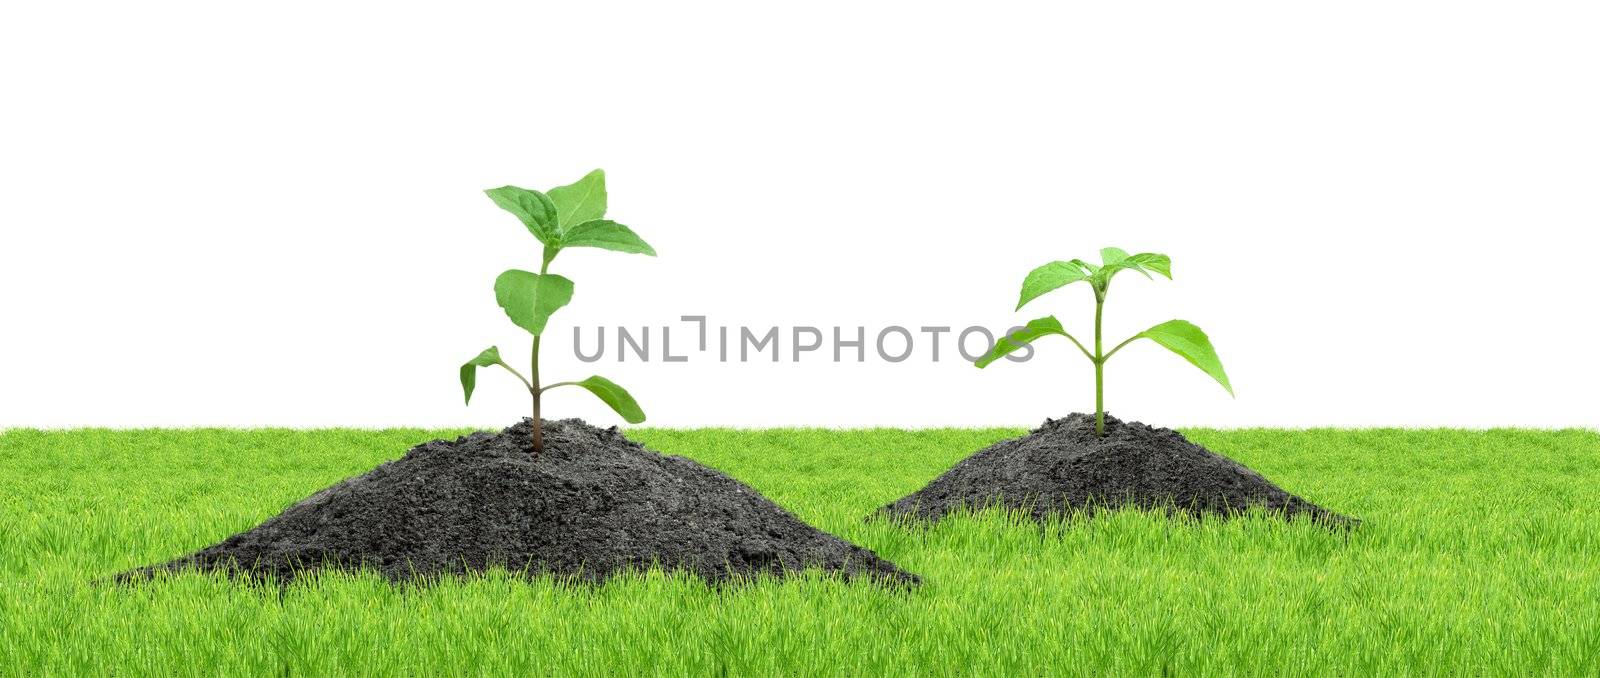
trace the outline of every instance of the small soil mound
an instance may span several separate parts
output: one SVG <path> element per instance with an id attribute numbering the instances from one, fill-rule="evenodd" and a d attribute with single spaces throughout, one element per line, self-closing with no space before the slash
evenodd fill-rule
<path id="1" fill-rule="evenodd" d="M 597 583 L 615 574 L 651 567 L 686 570 L 715 583 L 764 572 L 779 576 L 813 566 L 849 578 L 863 576 L 893 584 L 916 584 L 919 579 L 869 551 L 808 525 L 739 481 L 686 458 L 659 454 L 627 439 L 614 428 L 601 430 L 574 419 L 544 422 L 545 451 L 536 461 L 531 453 L 530 419 L 497 433 L 479 432 L 450 441 L 437 440 L 414 447 L 405 456 L 317 492 L 252 529 L 183 558 L 121 575 L 124 579 L 183 569 L 218 570 L 260 578 L 271 575 L 283 583 L 324 566 L 345 569 L 372 568 L 396 583 L 480 571 L 497 566 L 534 575 L 547 574 Z"/>
<path id="2" fill-rule="evenodd" d="M 996 506 L 1027 511 L 1041 521 L 1048 515 L 1130 507 L 1170 511 L 1190 514 L 1235 515 L 1257 505 L 1289 517 L 1303 515 L 1327 525 L 1350 526 L 1354 521 L 1290 494 L 1247 467 L 1197 445 L 1173 430 L 1105 417 L 1105 437 L 1095 436 L 1093 415 L 1075 413 L 1061 420 L 1050 420 L 1025 436 L 1000 442 L 970 456 L 920 490 L 878 510 L 878 515 L 934 521 L 963 508 L 975 510 Z"/>

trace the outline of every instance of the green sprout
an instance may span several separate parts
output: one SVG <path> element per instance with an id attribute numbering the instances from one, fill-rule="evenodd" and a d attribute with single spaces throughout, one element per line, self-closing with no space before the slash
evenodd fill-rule
<path id="1" fill-rule="evenodd" d="M 1068 333 L 1053 315 L 1030 321 L 1020 330 L 999 340 L 990 352 L 974 363 L 981 368 L 1043 336 L 1060 335 L 1070 339 L 1095 366 L 1096 436 L 1104 436 L 1104 365 L 1116 353 L 1134 340 L 1147 338 L 1179 355 L 1212 377 L 1233 396 L 1233 390 L 1222 365 L 1207 335 L 1198 327 L 1188 321 L 1177 319 L 1158 324 L 1125 340 L 1106 353 L 1102 348 L 1102 311 L 1111 279 L 1122 270 L 1134 270 L 1153 280 L 1152 271 L 1171 279 L 1170 258 L 1164 254 L 1143 253 L 1130 255 L 1119 248 L 1103 248 L 1101 252 L 1102 263 L 1098 266 L 1079 259 L 1052 262 L 1034 269 L 1023 282 L 1017 309 L 1044 294 L 1078 281 L 1088 281 L 1095 295 L 1094 349 L 1091 353 L 1081 342 Z"/>
<path id="2" fill-rule="evenodd" d="M 508 185 L 484 191 L 498 206 L 516 216 L 543 245 L 542 263 L 538 273 L 515 269 L 505 271 L 497 277 L 494 286 L 496 301 L 513 323 L 533 335 L 531 369 L 527 378 L 502 360 L 497 346 L 492 346 L 460 367 L 460 378 L 467 404 L 474 390 L 477 368 L 499 365 L 523 382 L 532 397 L 532 445 L 535 458 L 543 451 L 541 400 L 546 391 L 563 386 L 579 386 L 594 394 L 628 422 L 636 424 L 646 420 L 642 409 L 625 389 L 602 376 L 591 376 L 584 380 L 541 384 L 539 361 L 541 336 L 551 315 L 571 300 L 575 284 L 567 278 L 547 272 L 552 261 L 564 248 L 589 247 L 655 256 L 655 250 L 626 226 L 603 218 L 608 205 L 603 170 L 596 169 L 575 183 L 542 192 Z"/>

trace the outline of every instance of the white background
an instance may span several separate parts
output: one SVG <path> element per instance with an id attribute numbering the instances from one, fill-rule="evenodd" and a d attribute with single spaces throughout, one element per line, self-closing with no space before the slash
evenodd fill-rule
<path id="1" fill-rule="evenodd" d="M 656 245 L 659 259 L 590 250 L 565 252 L 552 269 L 577 281 L 575 301 L 553 319 L 544 372 L 558 379 L 603 373 L 631 388 L 657 426 L 1025 425 L 1092 405 L 1091 368 L 1065 341 L 1044 343 L 1032 363 L 979 369 L 922 352 L 905 363 L 716 363 L 579 363 L 571 354 L 571 327 L 677 324 L 679 314 L 706 314 L 713 325 L 1007 325 L 1050 312 L 1087 334 L 1093 303 L 1080 284 L 1012 313 L 1019 282 L 1031 267 L 1112 246 L 1171 254 L 1176 281 L 1119 277 L 1106 311 L 1110 339 L 1180 316 L 1208 329 L 1238 389 L 1237 399 L 1155 344 L 1134 345 L 1109 365 L 1108 406 L 1114 413 L 1164 425 L 1600 426 L 1594 250 L 1600 235 L 1600 8 L 1592 3 L 1382 2 L 1327 3 L 829 3 L 464 5 L 423 9 L 331 3 L 6 3 L 0 30 L 0 426 L 508 425 L 527 405 L 506 375 L 484 374 L 472 407 L 463 407 L 455 368 L 491 342 L 523 361 L 527 338 L 495 306 L 490 283 L 503 268 L 538 266 L 535 240 L 479 191 L 508 183 L 546 189 L 603 166 L 610 176 L 611 214 Z M 608 424 L 619 421 L 581 391 L 553 392 L 547 409 Z"/>

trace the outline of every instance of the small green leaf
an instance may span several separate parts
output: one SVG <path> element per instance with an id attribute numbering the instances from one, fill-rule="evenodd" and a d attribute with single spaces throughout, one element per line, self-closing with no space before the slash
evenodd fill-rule
<path id="1" fill-rule="evenodd" d="M 1157 273 L 1171 280 L 1170 258 L 1166 255 L 1153 253 L 1140 253 L 1129 257 L 1123 263 L 1129 267 L 1142 271 L 1148 271 Z"/>
<path id="2" fill-rule="evenodd" d="M 596 375 L 573 384 L 591 392 L 620 415 L 629 423 L 634 424 L 642 423 L 646 418 L 645 414 L 631 395 L 619 385 L 603 377 Z"/>
<path id="3" fill-rule="evenodd" d="M 1021 329 L 1000 339 L 989 353 L 981 357 L 974 363 L 978 368 L 982 368 L 1041 337 L 1056 334 L 1068 336 L 1059 321 L 1052 315 L 1030 321 Z"/>
<path id="4" fill-rule="evenodd" d="M 554 205 L 557 216 L 556 230 L 558 234 L 567 232 L 571 227 L 590 221 L 602 218 L 607 208 L 607 197 L 604 171 L 597 168 L 572 184 L 551 189 L 548 194 Z"/>
<path id="5" fill-rule="evenodd" d="M 552 274 L 537 274 L 522 270 L 512 269 L 504 272 L 496 279 L 494 287 L 497 302 L 504 310 L 513 323 L 535 335 L 542 334 L 549 317 L 557 310 L 569 302 L 573 293 L 573 282 L 561 276 Z"/>
<path id="6" fill-rule="evenodd" d="M 1097 290 L 1104 291 L 1115 274 L 1124 270 L 1132 270 L 1138 272 L 1148 278 L 1152 278 L 1151 272 L 1159 273 L 1170 280 L 1170 259 L 1164 254 L 1144 253 L 1130 255 L 1118 248 L 1103 248 L 1101 254 L 1104 264 L 1092 273 L 1091 283 Z"/>
<path id="7" fill-rule="evenodd" d="M 1091 277 L 1091 284 L 1103 291 L 1107 288 L 1111 279 L 1119 272 L 1131 269 L 1121 263 L 1104 266 Z M 1145 277 L 1150 278 L 1148 272 L 1140 271 Z"/>
<path id="8" fill-rule="evenodd" d="M 1070 262 L 1064 261 L 1056 261 L 1038 267 L 1030 272 L 1023 283 L 1016 308 L 1019 309 L 1032 300 L 1048 292 L 1077 281 L 1088 280 L 1089 276 L 1081 262 L 1075 260 Z"/>
<path id="9" fill-rule="evenodd" d="M 475 387 L 476 368 L 493 366 L 502 362 L 497 346 L 492 346 L 483 351 L 477 356 L 460 367 L 460 380 L 464 391 L 465 403 L 470 404 L 470 399 Z"/>
<path id="10" fill-rule="evenodd" d="M 533 235 L 546 245 L 556 244 L 559 240 L 558 218 L 555 206 L 550 197 L 538 191 L 508 185 L 484 191 L 498 206 L 518 217 Z"/>
<path id="11" fill-rule="evenodd" d="M 1175 319 L 1154 326 L 1135 336 L 1150 339 L 1179 355 L 1212 377 L 1228 391 L 1230 395 L 1234 395 L 1232 387 L 1221 363 L 1207 335 L 1198 327 L 1184 320 Z"/>
<path id="12" fill-rule="evenodd" d="M 656 256 L 655 250 L 626 226 L 609 220 L 599 219 L 585 222 L 570 228 L 562 236 L 562 247 L 592 247 L 627 253 L 636 253 Z"/>

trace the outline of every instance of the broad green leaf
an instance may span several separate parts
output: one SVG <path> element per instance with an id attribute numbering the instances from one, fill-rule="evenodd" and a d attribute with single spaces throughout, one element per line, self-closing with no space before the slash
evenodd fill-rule
<path id="1" fill-rule="evenodd" d="M 590 221 L 602 218 L 607 208 L 607 197 L 604 172 L 600 169 L 596 169 L 572 184 L 551 189 L 548 194 L 555 207 L 557 215 L 557 233 L 564 233 L 574 226 Z"/>
<path id="2" fill-rule="evenodd" d="M 1000 339 L 989 353 L 981 357 L 974 363 L 977 367 L 982 368 L 1041 337 L 1056 334 L 1068 336 L 1058 320 L 1053 316 L 1047 316 L 1030 321 L 1021 329 Z"/>
<path id="3" fill-rule="evenodd" d="M 1119 248 L 1111 247 L 1102 248 L 1101 253 L 1102 263 L 1107 266 L 1119 263 L 1129 256 L 1127 252 Z"/>
<path id="4" fill-rule="evenodd" d="M 1208 337 L 1200 328 L 1185 320 L 1175 319 L 1154 326 L 1135 336 L 1150 339 L 1179 355 L 1212 377 L 1228 391 L 1230 395 L 1234 395 L 1232 387 L 1221 363 Z"/>
<path id="5" fill-rule="evenodd" d="M 644 413 L 632 396 L 624 389 L 615 383 L 603 377 L 596 375 L 573 384 L 584 388 L 595 395 L 625 419 L 628 423 L 635 424 L 642 423 L 646 418 Z"/>
<path id="6" fill-rule="evenodd" d="M 559 238 L 558 219 L 555 206 L 550 197 L 538 191 L 508 185 L 484 191 L 497 205 L 519 218 L 533 235 L 546 245 L 558 244 Z"/>
<path id="7" fill-rule="evenodd" d="M 626 226 L 609 220 L 599 219 L 582 223 L 568 229 L 562 236 L 562 246 L 567 247 L 592 247 L 627 253 L 637 253 L 656 256 L 655 250 Z"/>
<path id="8" fill-rule="evenodd" d="M 504 310 L 513 323 L 535 335 L 542 334 L 549 317 L 557 310 L 569 302 L 573 293 L 573 282 L 561 276 L 552 274 L 537 274 L 522 270 L 512 269 L 504 272 L 496 279 L 494 287 L 497 302 Z"/>
<path id="9" fill-rule="evenodd" d="M 470 399 L 475 387 L 476 368 L 493 366 L 502 362 L 497 346 L 492 346 L 483 351 L 477 356 L 460 367 L 460 379 L 463 389 L 466 403 L 470 405 Z"/>
<path id="10" fill-rule="evenodd" d="M 1056 261 L 1038 267 L 1030 272 L 1023 283 L 1016 308 L 1019 309 L 1032 300 L 1046 293 L 1071 283 L 1090 279 L 1081 263 L 1075 260 L 1071 262 Z"/>

